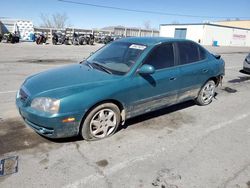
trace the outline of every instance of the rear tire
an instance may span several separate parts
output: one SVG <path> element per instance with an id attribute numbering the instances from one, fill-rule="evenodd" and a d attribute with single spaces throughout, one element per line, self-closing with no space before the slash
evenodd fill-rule
<path id="1" fill-rule="evenodd" d="M 213 99 L 214 98 L 216 85 L 214 81 L 212 80 L 207 81 L 206 83 L 201 89 L 196 100 L 195 100 L 198 105 L 203 106 L 207 105 L 211 103 Z"/>
<path id="2" fill-rule="evenodd" d="M 105 138 L 110 136 L 114 134 L 116 131 L 120 123 L 121 119 L 120 111 L 118 107 L 115 104 L 111 103 L 105 103 L 96 107 L 89 112 L 86 118 L 85 118 L 81 127 L 80 133 L 82 137 L 86 140 L 90 141 L 91 140 L 97 140 Z"/>

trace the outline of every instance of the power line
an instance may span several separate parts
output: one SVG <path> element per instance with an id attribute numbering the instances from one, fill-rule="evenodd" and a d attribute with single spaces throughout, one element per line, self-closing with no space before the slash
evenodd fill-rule
<path id="1" fill-rule="evenodd" d="M 58 1 L 66 3 L 82 5 L 87 6 L 102 8 L 109 9 L 125 11 L 141 13 L 153 14 L 158 15 L 176 16 L 181 17 L 187 17 L 198 18 L 221 19 L 228 19 L 237 18 L 241 19 L 248 18 L 250 17 L 226 17 L 213 16 L 209 16 L 201 15 L 203 16 L 196 15 L 184 14 L 170 13 L 164 12 L 152 11 L 146 10 L 132 9 L 117 7 L 103 5 L 87 3 L 77 1 L 65 0 L 58 0 Z"/>

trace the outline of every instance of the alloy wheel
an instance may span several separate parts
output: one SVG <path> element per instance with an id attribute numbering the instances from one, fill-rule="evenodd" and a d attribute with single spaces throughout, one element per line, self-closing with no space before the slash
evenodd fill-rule
<path id="1" fill-rule="evenodd" d="M 116 127 L 117 121 L 116 114 L 113 110 L 109 109 L 101 109 L 94 115 L 90 122 L 90 133 L 91 133 L 93 137 L 99 138 L 103 138 L 109 136 L 113 132 Z"/>

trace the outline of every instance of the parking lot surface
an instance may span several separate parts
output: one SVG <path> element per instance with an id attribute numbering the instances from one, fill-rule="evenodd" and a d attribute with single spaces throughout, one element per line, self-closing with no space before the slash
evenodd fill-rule
<path id="1" fill-rule="evenodd" d="M 114 136 L 103 140 L 92 142 L 87 142 L 78 137 L 65 139 L 50 140 L 39 135 L 25 125 L 19 115 L 15 105 L 15 95 L 21 84 L 27 76 L 49 69 L 78 62 L 85 58 L 92 52 L 99 49 L 101 45 L 88 46 L 42 45 L 36 45 L 32 43 L 6 44 L 0 43 L 0 133 L 0 159 L 15 156 L 19 157 L 18 172 L 11 175 L 0 177 L 0 187 L 51 187 L 55 188 L 60 187 L 68 188 L 75 187 L 91 187 L 113 188 L 122 187 L 149 188 L 153 187 L 170 188 L 216 188 L 250 188 L 250 81 L 250 75 L 239 72 L 242 68 L 245 56 L 250 52 L 250 48 L 236 47 L 205 47 L 212 52 L 221 54 L 226 66 L 226 73 L 222 85 L 217 90 L 217 95 L 211 104 L 203 107 L 195 105 L 192 101 L 183 103 L 128 120 Z"/>

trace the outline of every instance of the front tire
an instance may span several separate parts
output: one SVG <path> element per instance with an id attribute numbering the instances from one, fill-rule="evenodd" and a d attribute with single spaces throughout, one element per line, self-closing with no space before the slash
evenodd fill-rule
<path id="1" fill-rule="evenodd" d="M 89 113 L 85 119 L 82 125 L 80 132 L 82 137 L 86 140 L 97 140 L 105 138 L 110 136 L 114 134 L 118 127 L 120 123 L 121 119 L 120 111 L 118 107 L 115 104 L 111 103 L 105 103 L 96 107 L 92 110 Z"/>
<path id="2" fill-rule="evenodd" d="M 214 98 L 216 85 L 214 81 L 213 80 L 209 80 L 201 89 L 196 100 L 196 103 L 201 106 L 203 106 L 207 105 L 211 103 L 213 99 Z"/>

